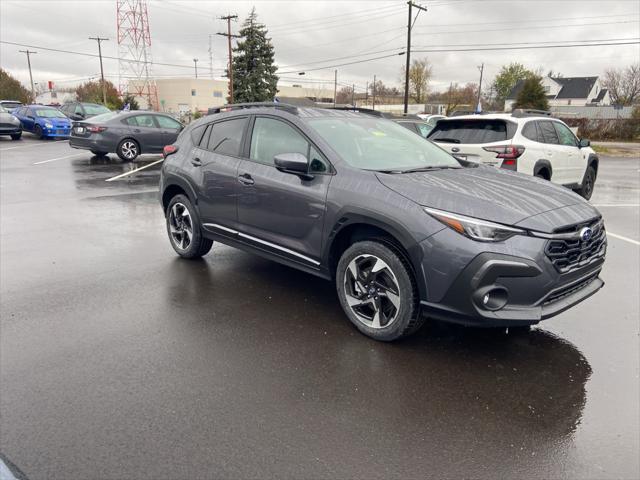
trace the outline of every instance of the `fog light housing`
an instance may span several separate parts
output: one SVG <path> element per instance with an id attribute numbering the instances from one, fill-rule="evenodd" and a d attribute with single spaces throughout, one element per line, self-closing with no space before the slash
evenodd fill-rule
<path id="1" fill-rule="evenodd" d="M 504 287 L 497 285 L 489 285 L 491 286 L 484 287 L 476 291 L 473 297 L 476 304 L 481 308 L 486 310 L 495 311 L 502 309 L 507 304 L 508 298 L 508 290 Z"/>

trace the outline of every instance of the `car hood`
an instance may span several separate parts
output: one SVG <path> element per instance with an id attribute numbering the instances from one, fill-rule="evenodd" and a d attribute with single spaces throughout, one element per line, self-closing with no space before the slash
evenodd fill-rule
<path id="1" fill-rule="evenodd" d="M 72 123 L 71 122 L 68 118 L 62 118 L 42 117 L 42 120 L 55 126 L 68 126 Z"/>
<path id="2" fill-rule="evenodd" d="M 0 122 L 5 123 L 14 123 L 18 124 L 19 120 L 13 115 L 9 113 L 5 112 L 0 112 Z"/>
<path id="3" fill-rule="evenodd" d="M 388 188 L 421 205 L 450 212 L 509 225 L 521 224 L 527 228 L 548 232 L 570 225 L 589 220 L 600 215 L 598 211 L 579 196 L 570 190 L 541 179 L 493 167 L 478 166 L 471 168 L 437 170 L 402 174 L 375 173 L 380 182 Z M 539 218 L 538 221 L 523 222 L 531 217 Z M 553 215 L 541 215 L 552 211 L 557 213 Z"/>

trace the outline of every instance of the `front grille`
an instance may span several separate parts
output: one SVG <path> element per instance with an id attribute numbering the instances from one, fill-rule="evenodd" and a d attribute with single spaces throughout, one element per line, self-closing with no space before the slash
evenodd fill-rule
<path id="1" fill-rule="evenodd" d="M 18 125 L 10 123 L 0 123 L 0 128 L 7 129 L 11 128 L 16 129 L 18 128 Z"/>
<path id="2" fill-rule="evenodd" d="M 545 250 L 548 257 L 551 261 L 556 269 L 561 273 L 566 273 L 578 269 L 587 265 L 596 259 L 604 256 L 606 251 L 606 233 L 603 222 L 600 220 L 587 225 L 580 225 L 572 228 L 576 233 L 576 238 L 564 239 L 552 239 L 548 242 Z M 592 230 L 592 235 L 590 239 L 586 241 L 577 238 L 578 233 L 584 226 L 589 226 Z"/>
<path id="3" fill-rule="evenodd" d="M 557 301 L 574 293 L 584 288 L 597 278 L 598 274 L 591 275 L 592 276 L 577 284 L 572 285 L 554 292 L 551 294 L 544 300 L 543 305 L 547 305 Z"/>

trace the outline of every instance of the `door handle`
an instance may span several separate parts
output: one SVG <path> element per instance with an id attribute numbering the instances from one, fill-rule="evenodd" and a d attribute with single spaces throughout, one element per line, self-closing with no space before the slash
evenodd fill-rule
<path id="1" fill-rule="evenodd" d="M 250 174 L 246 173 L 243 174 L 238 176 L 238 180 L 241 184 L 246 185 L 252 185 L 255 183 Z"/>
<path id="2" fill-rule="evenodd" d="M 195 157 L 191 159 L 190 162 L 192 165 L 197 167 L 202 166 L 202 162 L 200 158 L 196 157 Z"/>

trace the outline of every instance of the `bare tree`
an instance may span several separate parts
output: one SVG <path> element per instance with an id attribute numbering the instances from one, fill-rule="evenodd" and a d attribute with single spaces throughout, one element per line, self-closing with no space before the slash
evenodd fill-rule
<path id="1" fill-rule="evenodd" d="M 607 70 L 604 75 L 603 86 L 608 89 L 611 99 L 614 104 L 629 105 L 636 103 L 640 100 L 640 63 L 636 63 L 631 65 L 624 69 L 615 69 Z"/>
<path id="2" fill-rule="evenodd" d="M 344 86 L 337 92 L 336 97 L 336 103 L 339 104 L 351 104 L 352 98 L 352 87 L 346 86 Z"/>
<path id="3" fill-rule="evenodd" d="M 409 96 L 417 103 L 423 103 L 426 99 L 428 89 L 429 81 L 432 75 L 432 66 L 426 57 L 422 59 L 414 59 L 409 69 Z M 405 79 L 405 67 L 403 66 L 401 70 L 401 79 Z"/>

